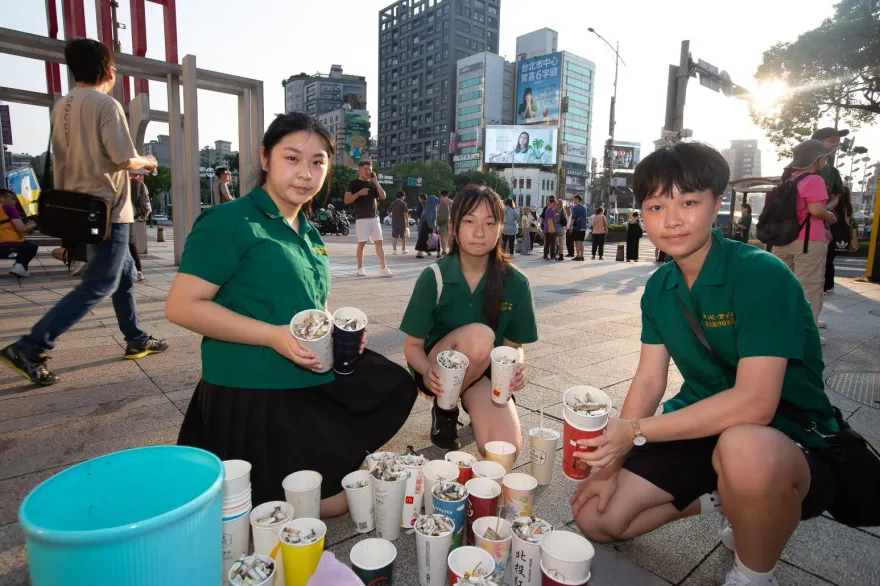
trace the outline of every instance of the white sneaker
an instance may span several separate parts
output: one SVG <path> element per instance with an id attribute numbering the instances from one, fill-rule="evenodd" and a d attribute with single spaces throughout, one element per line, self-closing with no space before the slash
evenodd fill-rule
<path id="1" fill-rule="evenodd" d="M 778 586 L 778 580 L 772 575 L 767 579 L 760 582 L 753 581 L 738 568 L 735 566 L 726 574 L 725 581 L 722 586 Z"/>
<path id="2" fill-rule="evenodd" d="M 826 339 L 824 336 L 820 336 L 820 342 L 822 346 L 826 345 Z"/>
<path id="3" fill-rule="evenodd" d="M 392 254 L 395 255 L 397 255 L 398 254 L 396 249 L 393 249 L 393 250 Z"/>
<path id="4" fill-rule="evenodd" d="M 137 271 L 136 281 L 139 282 L 143 282 L 145 279 L 144 275 L 143 275 L 142 271 Z"/>
<path id="5" fill-rule="evenodd" d="M 359 269 L 358 267 L 357 274 L 359 276 L 367 276 L 367 273 L 364 267 L 360 267 Z"/>
<path id="6" fill-rule="evenodd" d="M 80 261 L 74 261 L 71 265 L 71 270 L 70 274 L 73 276 L 79 275 L 85 267 L 87 263 Z"/>
<path id="7" fill-rule="evenodd" d="M 400 252 L 403 254 L 408 254 L 408 250 L 404 249 Z"/>
<path id="8" fill-rule="evenodd" d="M 29 277 L 29 272 L 19 263 L 15 263 L 9 271 L 9 274 L 19 277 L 23 277 L 24 278 Z"/>
<path id="9" fill-rule="evenodd" d="M 394 273 L 389 269 L 386 267 L 384 267 L 380 269 L 379 274 L 380 277 L 393 277 Z"/>
<path id="10" fill-rule="evenodd" d="M 823 329 L 827 329 L 828 326 L 827 323 L 822 320 L 817 320 L 817 324 L 818 328 Z"/>
<path id="11" fill-rule="evenodd" d="M 726 516 L 722 515 L 720 534 L 720 538 L 723 545 L 730 551 L 735 552 L 735 542 L 733 530 Z"/>

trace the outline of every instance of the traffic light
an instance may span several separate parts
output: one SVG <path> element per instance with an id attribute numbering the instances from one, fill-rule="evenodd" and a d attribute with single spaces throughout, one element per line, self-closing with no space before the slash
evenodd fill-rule
<path id="1" fill-rule="evenodd" d="M 841 145 L 840 150 L 842 152 L 847 152 L 850 148 L 852 144 L 852 139 L 848 138 L 844 138 Z"/>

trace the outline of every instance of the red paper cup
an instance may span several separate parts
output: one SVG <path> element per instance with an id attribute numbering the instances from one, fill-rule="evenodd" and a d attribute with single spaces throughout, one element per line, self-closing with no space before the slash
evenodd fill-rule
<path id="1" fill-rule="evenodd" d="M 581 459 L 575 458 L 574 453 L 580 451 L 595 451 L 596 448 L 579 448 L 576 443 L 579 440 L 594 438 L 600 436 L 604 432 L 605 426 L 600 429 L 594 430 L 584 430 L 579 428 L 570 421 L 569 421 L 567 413 L 564 413 L 563 440 L 563 448 L 562 469 L 565 476 L 573 480 L 582 480 L 587 478 L 591 471 L 591 466 Z"/>
<path id="2" fill-rule="evenodd" d="M 473 477 L 473 466 L 477 461 L 476 457 L 466 452 L 458 451 L 451 451 L 446 454 L 444 459 L 456 465 L 459 469 L 458 483 L 464 485 Z M 467 466 L 459 465 L 462 463 L 467 463 Z"/>
<path id="3" fill-rule="evenodd" d="M 448 584 L 451 586 L 456 584 L 459 578 L 463 578 L 466 572 L 472 572 L 476 569 L 479 576 L 490 577 L 494 574 L 495 566 L 495 561 L 490 553 L 480 548 L 472 546 L 463 546 L 451 551 L 447 559 L 448 575 L 449 580 Z"/>
<path id="4" fill-rule="evenodd" d="M 471 546 L 475 543 L 472 526 L 473 522 L 483 517 L 496 516 L 501 492 L 499 484 L 493 480 L 482 478 L 473 478 L 467 482 L 468 496 L 465 525 L 466 529 L 466 544 Z"/>
<path id="5" fill-rule="evenodd" d="M 542 576 L 541 586 L 580 586 L 588 584 L 591 575 L 588 575 L 586 581 L 580 582 L 566 581 L 554 576 L 559 576 L 555 572 L 546 569 L 542 561 L 540 564 L 541 568 Z"/>

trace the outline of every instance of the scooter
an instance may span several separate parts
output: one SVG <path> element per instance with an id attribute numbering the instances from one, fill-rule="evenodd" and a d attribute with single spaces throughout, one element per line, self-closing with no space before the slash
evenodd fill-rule
<path id="1" fill-rule="evenodd" d="M 341 214 L 335 214 L 333 217 L 319 222 L 317 227 L 321 235 L 332 234 L 340 234 L 346 237 L 350 232 L 350 226 L 349 222 L 345 216 Z"/>

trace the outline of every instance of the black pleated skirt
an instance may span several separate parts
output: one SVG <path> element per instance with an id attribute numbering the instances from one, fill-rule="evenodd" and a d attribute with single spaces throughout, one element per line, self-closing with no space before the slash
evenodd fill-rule
<path id="1" fill-rule="evenodd" d="M 213 452 L 223 460 L 242 459 L 251 463 L 252 502 L 257 504 L 273 500 L 284 500 L 282 481 L 288 474 L 301 470 L 315 470 L 322 474 L 322 499 L 342 492 L 341 479 L 361 466 L 367 454 L 377 450 L 394 436 L 408 418 L 417 395 L 416 386 L 408 371 L 375 352 L 366 349 L 354 373 L 347 376 L 336 375 L 336 380 L 326 384 L 302 389 L 250 389 L 219 386 L 201 380 L 192 398 L 179 433 L 178 444 L 197 447 Z"/>

